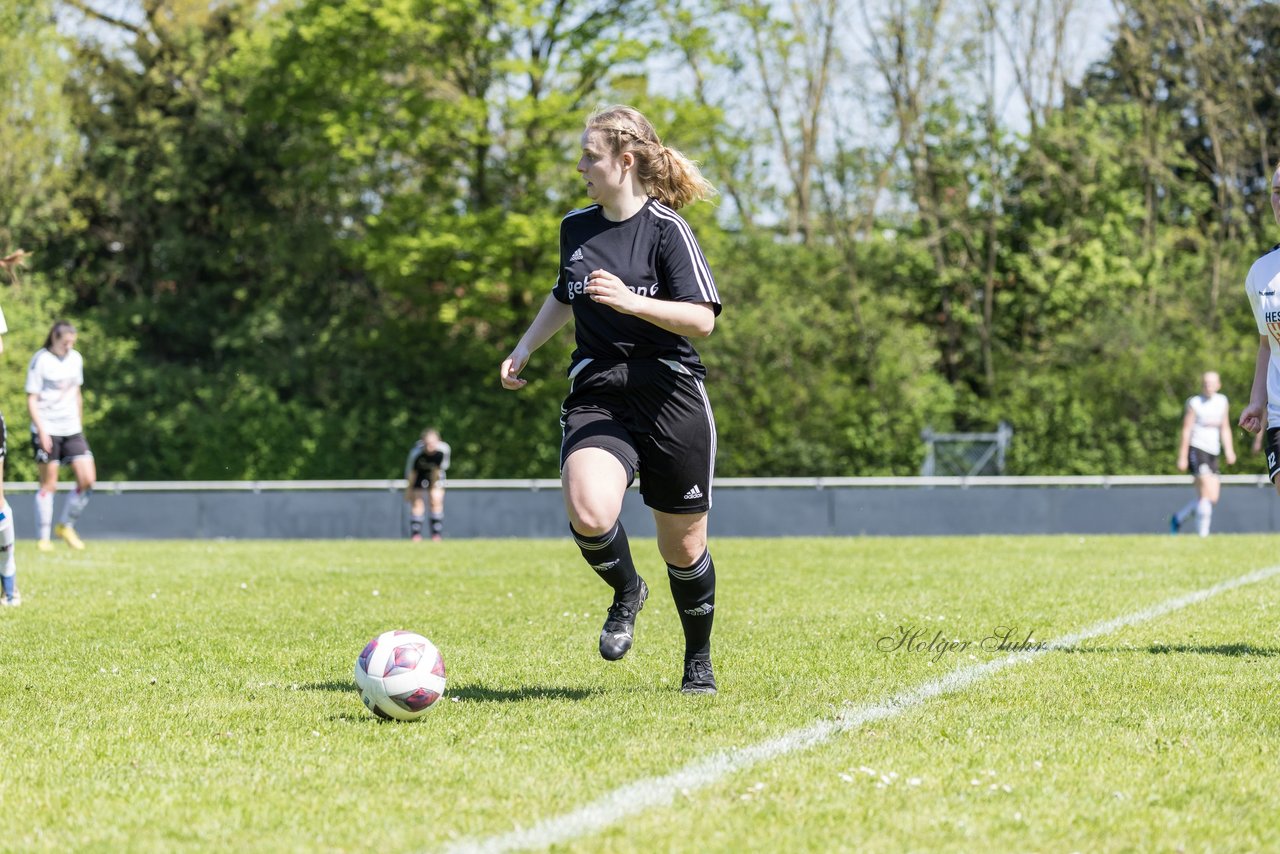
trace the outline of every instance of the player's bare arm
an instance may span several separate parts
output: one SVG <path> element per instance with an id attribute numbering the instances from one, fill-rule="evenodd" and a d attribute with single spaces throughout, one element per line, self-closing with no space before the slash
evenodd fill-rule
<path id="1" fill-rule="evenodd" d="M 1190 438 L 1195 422 L 1195 413 L 1189 406 L 1184 414 L 1177 460 L 1177 467 L 1179 471 L 1187 471 L 1189 464 L 1189 456 Z"/>
<path id="2" fill-rule="evenodd" d="M 616 275 L 604 270 L 595 270 L 588 277 L 585 292 L 592 300 L 625 314 L 636 316 L 672 333 L 688 337 L 707 337 L 713 332 L 715 321 L 715 311 L 709 303 L 688 302 L 655 299 L 635 292 L 629 288 Z"/>
<path id="3" fill-rule="evenodd" d="M 37 440 L 41 448 L 47 453 L 52 452 L 52 443 L 48 434 L 44 428 L 39 415 L 39 396 L 36 394 L 27 394 L 28 408 L 32 424 L 36 431 L 37 435 Z"/>
<path id="4" fill-rule="evenodd" d="M 1224 412 L 1224 416 L 1220 426 L 1221 442 L 1225 458 L 1228 465 L 1233 465 L 1236 461 L 1236 454 L 1234 448 L 1231 424 L 1228 407 Z"/>
<path id="5" fill-rule="evenodd" d="M 0 269 L 7 273 L 11 282 L 15 286 L 19 284 L 18 271 L 21 268 L 26 266 L 26 259 L 30 258 L 34 253 L 28 252 L 22 249 L 18 249 L 0 259 Z"/>
<path id="6" fill-rule="evenodd" d="M 1270 346 L 1268 336 L 1261 335 L 1255 366 L 1255 372 L 1248 405 L 1242 410 L 1238 423 L 1241 428 L 1252 433 L 1258 433 L 1265 428 L 1267 400 L 1267 375 L 1270 356 Z"/>
<path id="7" fill-rule="evenodd" d="M 572 314 L 571 306 L 561 303 L 549 294 L 535 318 L 521 340 L 501 365 L 500 380 L 503 387 L 510 390 L 516 390 L 526 385 L 527 381 L 519 378 L 518 375 L 526 365 L 530 356 L 568 322 Z"/>

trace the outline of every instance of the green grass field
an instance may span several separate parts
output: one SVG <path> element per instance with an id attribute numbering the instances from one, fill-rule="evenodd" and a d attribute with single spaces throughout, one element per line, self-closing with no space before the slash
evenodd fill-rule
<path id="1" fill-rule="evenodd" d="M 713 544 L 719 582 L 714 652 L 720 695 L 689 698 L 678 693 L 682 649 L 678 623 L 653 543 L 633 539 L 638 565 L 654 591 L 638 622 L 636 647 L 621 663 L 606 663 L 595 648 L 609 593 L 568 541 L 388 542 L 92 542 L 84 553 L 37 554 L 29 541 L 19 542 L 20 608 L 0 609 L 0 850 L 424 851 L 491 837 L 575 810 L 622 786 L 660 776 L 722 750 L 751 746 L 1005 654 L 979 647 L 1001 625 L 1044 641 L 1277 563 L 1269 537 L 1218 536 L 1205 541 L 1190 537 L 719 540 Z M 736 771 L 646 811 L 560 843 L 561 850 L 1251 851 L 1280 849 L 1280 581 L 1279 577 L 1240 587 L 1173 613 L 1026 662 L 817 744 Z M 352 681 L 353 662 L 368 638 L 392 627 L 423 632 L 442 649 L 449 669 L 449 694 L 426 719 L 413 723 L 383 723 L 364 710 Z M 903 626 L 973 644 L 937 654 L 877 648 Z"/>

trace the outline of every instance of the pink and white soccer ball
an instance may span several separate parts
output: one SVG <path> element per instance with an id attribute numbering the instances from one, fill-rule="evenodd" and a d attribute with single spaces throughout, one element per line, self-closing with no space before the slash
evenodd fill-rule
<path id="1" fill-rule="evenodd" d="M 445 692 L 445 666 L 441 654 L 431 641 L 421 635 L 408 631 L 396 630 L 382 633 L 368 643 L 357 658 L 354 675 L 365 706 L 377 717 L 406 721 L 415 720 L 426 714 Z"/>

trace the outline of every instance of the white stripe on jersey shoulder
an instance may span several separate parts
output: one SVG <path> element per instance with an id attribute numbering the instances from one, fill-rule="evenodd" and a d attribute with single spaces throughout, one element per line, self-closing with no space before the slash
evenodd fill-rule
<path id="1" fill-rule="evenodd" d="M 659 358 L 658 361 L 664 364 L 677 373 L 692 376 L 692 372 L 688 368 L 678 361 L 670 359 Z"/>
<path id="2" fill-rule="evenodd" d="M 597 211 L 602 207 L 598 203 L 581 209 L 575 209 L 568 212 L 561 220 L 562 223 L 572 217 Z"/>
<path id="3" fill-rule="evenodd" d="M 720 299 L 711 272 L 688 223 L 671 208 L 654 199 L 650 208 L 654 215 L 663 220 L 673 222 L 688 252 L 700 293 L 705 302 L 720 304 Z"/>

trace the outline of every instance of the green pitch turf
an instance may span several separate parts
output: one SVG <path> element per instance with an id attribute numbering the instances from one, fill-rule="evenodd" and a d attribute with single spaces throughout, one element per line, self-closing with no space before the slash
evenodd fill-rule
<path id="1" fill-rule="evenodd" d="M 566 541 L 396 542 L 91 542 L 87 551 L 38 554 L 28 540 L 19 543 L 20 608 L 0 609 L 0 851 L 424 851 L 501 834 L 580 808 L 624 785 L 661 776 L 718 751 L 755 745 L 1005 654 L 981 645 L 1003 625 L 1016 640 L 1053 638 L 1280 562 L 1271 537 L 1216 536 L 1204 542 L 1194 537 L 722 540 L 713 543 L 719 583 L 714 653 L 720 695 L 682 697 L 680 628 L 652 541 L 633 540 L 638 565 L 654 590 L 637 624 L 637 645 L 622 662 L 606 663 L 595 650 L 609 592 Z M 737 771 L 609 827 L 562 842 L 567 850 L 1158 851 L 1280 850 L 1280 578 L 1272 578 L 1005 670 L 815 745 Z M 355 658 L 369 638 L 394 627 L 425 633 L 443 650 L 450 691 L 427 718 L 414 724 L 379 722 L 363 708 L 351 678 Z M 904 629 L 926 642 L 941 637 L 971 645 L 929 650 L 888 649 Z"/>

